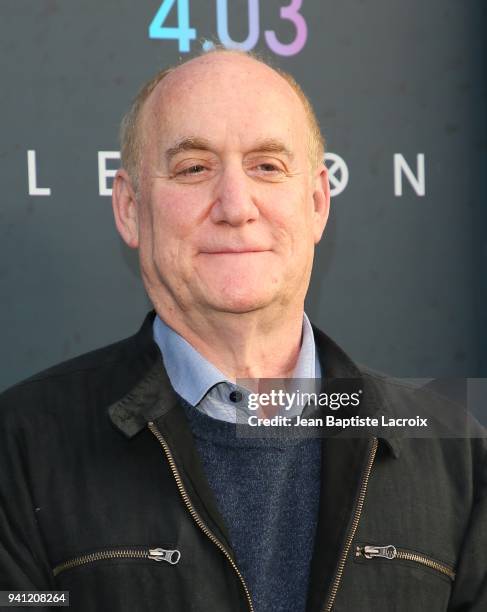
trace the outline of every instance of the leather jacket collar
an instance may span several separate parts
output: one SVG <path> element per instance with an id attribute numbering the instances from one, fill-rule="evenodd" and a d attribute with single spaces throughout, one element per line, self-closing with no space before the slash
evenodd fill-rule
<path id="1" fill-rule="evenodd" d="M 156 311 L 151 311 L 146 317 L 139 331 L 133 339 L 140 350 L 143 361 L 147 364 L 145 372 L 140 381 L 130 392 L 109 407 L 108 411 L 113 424 L 130 439 L 146 427 L 148 422 L 164 416 L 179 404 L 181 399 L 172 387 L 165 369 L 162 356 L 153 338 L 152 325 Z M 393 414 L 385 403 L 373 377 L 359 368 L 341 348 L 323 332 L 313 325 L 317 350 L 326 375 L 322 382 L 325 386 L 329 380 L 353 379 L 363 390 L 363 400 L 360 407 L 360 416 L 372 416 L 377 413 L 386 414 Z M 384 442 L 396 459 L 400 453 L 400 437 L 392 430 L 391 433 L 378 439 Z M 352 416 L 352 409 L 341 408 L 340 417 Z M 343 435 L 339 432 L 333 435 Z"/>

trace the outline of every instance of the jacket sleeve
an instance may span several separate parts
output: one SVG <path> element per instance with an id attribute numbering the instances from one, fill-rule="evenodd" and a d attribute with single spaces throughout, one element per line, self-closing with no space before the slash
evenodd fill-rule
<path id="1" fill-rule="evenodd" d="M 21 406 L 17 402 L 17 393 L 6 392 L 0 396 L 0 590 L 51 590 L 55 588 L 50 565 L 36 517 L 35 502 L 29 485 L 33 476 L 27 456 L 28 437 L 22 416 Z M 42 462 L 42 456 L 37 459 Z"/>
<path id="2" fill-rule="evenodd" d="M 477 440 L 482 450 L 476 454 L 475 462 L 477 486 L 468 529 L 464 540 L 448 610 L 450 612 L 487 612 L 487 464 L 486 439 Z"/>

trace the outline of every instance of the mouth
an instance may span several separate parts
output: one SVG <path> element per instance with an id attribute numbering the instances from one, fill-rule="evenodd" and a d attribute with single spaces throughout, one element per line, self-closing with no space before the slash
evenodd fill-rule
<path id="1" fill-rule="evenodd" d="M 240 248 L 236 249 L 223 249 L 207 251 L 201 251 L 201 254 L 216 255 L 234 255 L 245 254 L 260 253 L 269 252 L 269 249 L 251 248 Z"/>

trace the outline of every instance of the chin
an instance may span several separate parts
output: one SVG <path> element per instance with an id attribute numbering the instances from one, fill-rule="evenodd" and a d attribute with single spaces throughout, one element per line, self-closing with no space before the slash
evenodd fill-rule
<path id="1" fill-rule="evenodd" d="M 238 314 L 242 314 L 255 311 L 263 308 L 270 304 L 273 300 L 271 295 L 267 292 L 248 291 L 244 292 L 232 292 L 226 291 L 208 301 L 212 308 L 221 312 Z"/>

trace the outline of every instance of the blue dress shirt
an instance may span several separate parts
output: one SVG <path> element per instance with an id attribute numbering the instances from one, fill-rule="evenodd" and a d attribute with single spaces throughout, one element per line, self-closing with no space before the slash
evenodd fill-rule
<path id="1" fill-rule="evenodd" d="M 247 404 L 248 390 L 228 380 L 222 372 L 206 359 L 189 343 L 163 321 L 160 317 L 156 316 L 153 323 L 154 339 L 160 349 L 168 376 L 175 391 L 187 402 L 212 418 L 235 423 L 238 419 L 237 413 L 241 412 L 244 418 L 248 415 Z M 309 319 L 305 313 L 303 319 L 301 348 L 293 374 L 293 379 L 321 379 L 321 369 L 316 350 L 313 332 Z M 291 417 L 301 413 L 302 406 L 297 406 L 286 414 Z"/>

